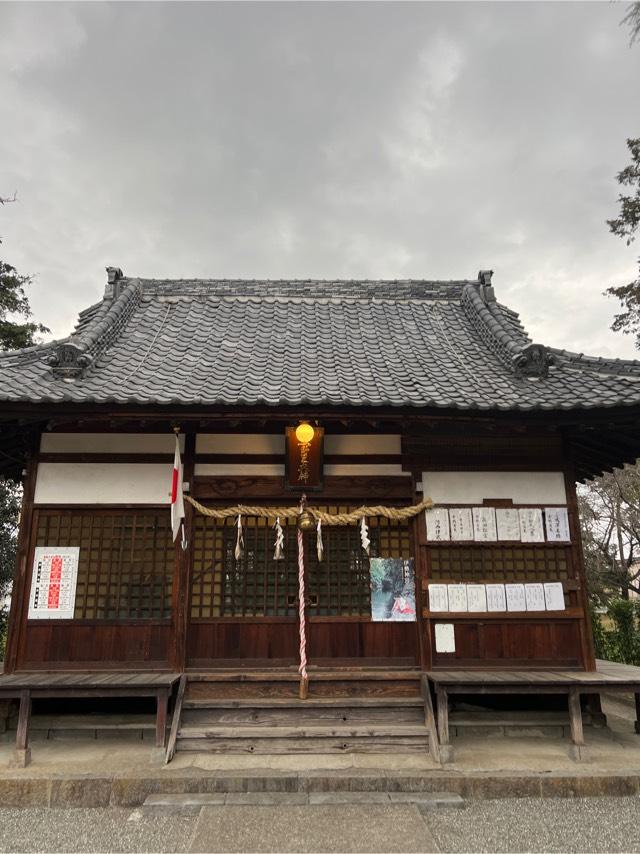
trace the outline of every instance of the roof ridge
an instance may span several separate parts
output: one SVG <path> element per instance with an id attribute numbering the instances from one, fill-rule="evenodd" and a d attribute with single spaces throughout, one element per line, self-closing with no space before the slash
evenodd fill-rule
<path id="1" fill-rule="evenodd" d="M 471 323 L 487 346 L 508 366 L 518 375 L 532 377 L 547 376 L 549 367 L 553 360 L 548 348 L 543 345 L 533 343 L 519 320 L 517 313 L 508 310 L 511 318 L 508 322 L 503 313 L 502 306 L 496 302 L 494 290 L 491 284 L 492 271 L 481 271 L 478 276 L 478 281 L 471 283 L 464 288 L 461 300 L 462 307 Z M 522 333 L 519 337 L 516 332 L 516 328 Z"/>
<path id="2" fill-rule="evenodd" d="M 558 362 L 569 366 L 582 367 L 594 370 L 598 370 L 614 374 L 621 374 L 631 371 L 632 374 L 640 376 L 640 360 L 636 359 L 627 359 L 616 357 L 609 358 L 570 351 L 562 348 L 548 347 L 550 353 L 556 358 Z"/>
<path id="3" fill-rule="evenodd" d="M 138 279 L 144 296 L 176 296 L 190 297 L 197 296 L 229 296 L 254 297 L 264 299 L 272 297 L 299 297 L 313 300 L 347 298 L 390 300 L 411 299 L 459 299 L 469 280 L 384 279 L 188 279 Z"/>
<path id="4" fill-rule="evenodd" d="M 141 300 L 142 290 L 139 280 L 129 280 L 124 288 L 120 287 L 107 292 L 94 317 L 86 326 L 80 322 L 77 327 L 78 331 L 58 343 L 47 362 L 58 376 L 69 378 L 81 375 L 109 345 L 117 339 Z"/>

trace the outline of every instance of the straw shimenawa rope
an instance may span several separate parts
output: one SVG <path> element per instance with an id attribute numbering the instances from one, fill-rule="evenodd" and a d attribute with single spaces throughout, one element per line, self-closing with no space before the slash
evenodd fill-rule
<path id="1" fill-rule="evenodd" d="M 411 518 L 424 510 L 432 508 L 434 504 L 430 498 L 426 498 L 417 504 L 399 508 L 379 505 L 367 507 L 362 506 L 348 513 L 336 514 L 327 513 L 311 506 L 306 507 L 307 512 L 324 525 L 331 526 L 347 525 L 356 523 L 364 517 L 382 516 L 390 519 L 399 520 Z M 204 506 L 188 495 L 183 496 L 197 511 L 206 516 L 218 519 L 233 517 L 240 515 L 273 518 L 277 517 L 289 519 L 296 519 L 301 510 L 298 506 L 288 507 L 269 507 L 246 505 L 241 504 L 225 508 L 213 508 Z"/>

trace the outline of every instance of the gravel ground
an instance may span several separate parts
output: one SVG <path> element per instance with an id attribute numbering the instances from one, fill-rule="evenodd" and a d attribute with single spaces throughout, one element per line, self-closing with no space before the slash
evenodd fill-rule
<path id="1" fill-rule="evenodd" d="M 464 810 L 446 810 L 429 812 L 424 817 L 441 852 L 541 852 L 640 852 L 640 798 L 634 797 L 615 798 L 555 799 L 510 799 L 490 801 L 470 801 Z"/>
<path id="2" fill-rule="evenodd" d="M 137 809 L 0 809 L 0 852 L 139 852 L 248 851 L 283 851 L 282 835 L 259 830 L 259 826 L 290 829 L 288 850 L 323 851 L 380 851 L 385 835 L 396 840 L 393 850 L 457 852 L 640 852 L 640 798 L 594 798 L 590 799 L 521 799 L 469 802 L 465 809 L 427 810 L 421 816 L 416 807 L 394 806 L 352 805 L 345 809 L 322 807 L 207 807 L 198 814 L 148 812 Z M 369 829 L 376 839 L 367 845 L 365 838 Z M 254 825 L 257 837 L 247 832 Z M 376 822 L 371 816 L 377 808 Z M 336 838 L 344 840 L 339 847 Z"/>

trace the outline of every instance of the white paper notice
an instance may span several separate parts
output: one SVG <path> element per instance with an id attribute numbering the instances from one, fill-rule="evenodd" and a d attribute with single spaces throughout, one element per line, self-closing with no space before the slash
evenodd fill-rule
<path id="1" fill-rule="evenodd" d="M 32 575 L 28 619 L 73 619 L 75 610 L 75 601 L 79 554 L 79 547 L 39 547 L 35 549 Z"/>
<path id="2" fill-rule="evenodd" d="M 427 535 L 427 539 L 431 541 L 450 541 L 449 520 L 449 514 L 447 508 L 433 508 L 425 511 Z"/>
<path id="3" fill-rule="evenodd" d="M 542 583 L 527 583 L 525 585 L 526 611 L 545 611 L 545 603 L 544 588 Z"/>
<path id="4" fill-rule="evenodd" d="M 498 508 L 496 512 L 497 530 L 498 540 L 520 541 L 521 537 L 519 515 L 518 510 L 514 508 Z"/>
<path id="5" fill-rule="evenodd" d="M 467 612 L 468 608 L 467 599 L 467 589 L 465 584 L 450 584 L 448 587 L 448 592 L 449 612 Z"/>
<path id="6" fill-rule="evenodd" d="M 435 623 L 435 650 L 439 653 L 455 653 L 455 641 L 454 624 Z"/>
<path id="7" fill-rule="evenodd" d="M 545 514 L 547 541 L 570 542 L 570 535 L 567 508 L 545 508 Z"/>
<path id="8" fill-rule="evenodd" d="M 491 507 L 473 507 L 473 517 L 474 537 L 475 541 L 484 542 L 493 542 L 497 541 L 496 520 L 495 509 Z"/>
<path id="9" fill-rule="evenodd" d="M 510 612 L 522 612 L 526 611 L 526 602 L 524 584 L 506 584 L 505 586 L 507 609 Z"/>
<path id="10" fill-rule="evenodd" d="M 485 584 L 487 601 L 487 610 L 490 612 L 503 612 L 507 610 L 506 603 L 505 587 L 504 584 Z"/>
<path id="11" fill-rule="evenodd" d="M 521 534 L 521 542 L 544 542 L 544 532 L 541 509 L 537 508 L 521 508 L 519 511 Z"/>
<path id="12" fill-rule="evenodd" d="M 428 590 L 429 594 L 429 610 L 432 612 L 448 612 L 449 608 L 448 601 L 447 588 L 447 584 L 429 584 Z"/>
<path id="13" fill-rule="evenodd" d="M 544 583 L 544 591 L 546 607 L 546 610 L 550 611 L 557 610 L 565 610 L 565 603 L 564 599 L 563 586 L 561 582 Z"/>
<path id="14" fill-rule="evenodd" d="M 468 612 L 487 612 L 487 598 L 485 585 L 481 584 L 469 584 L 467 587 Z"/>
<path id="15" fill-rule="evenodd" d="M 470 541 L 474 540 L 471 508 L 449 508 L 450 530 L 451 541 Z"/>

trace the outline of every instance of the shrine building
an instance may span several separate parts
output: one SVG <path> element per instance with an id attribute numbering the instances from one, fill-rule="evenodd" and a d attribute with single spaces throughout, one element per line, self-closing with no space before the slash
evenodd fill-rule
<path id="1" fill-rule="evenodd" d="M 1 698 L 20 701 L 16 757 L 27 764 L 30 703 L 47 698 L 122 697 L 151 697 L 157 702 L 156 743 L 158 751 L 234 749 L 231 740 L 254 752 L 373 750 L 392 739 L 399 750 L 429 750 L 443 762 L 453 752 L 447 717 L 457 694 L 566 693 L 576 754 L 584 743 L 581 709 L 603 688 L 640 692 L 640 670 L 594 661 L 575 485 L 640 456 L 640 362 L 598 358 L 532 343 L 516 313 L 497 300 L 490 270 L 469 281 L 161 280 L 128 277 L 111 266 L 102 300 L 83 310 L 69 338 L 0 354 L 0 472 L 25 484 Z M 265 713 L 263 732 L 225 729 L 219 710 L 233 704 Z M 309 715 L 322 705 L 324 724 Z"/>

